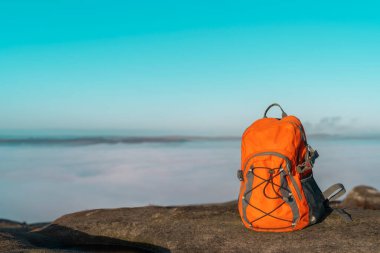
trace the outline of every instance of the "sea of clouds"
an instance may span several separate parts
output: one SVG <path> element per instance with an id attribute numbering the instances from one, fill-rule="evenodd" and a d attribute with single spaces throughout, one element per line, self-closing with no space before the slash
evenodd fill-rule
<path id="1" fill-rule="evenodd" d="M 236 199 L 239 188 L 239 182 L 236 177 L 236 171 L 240 166 L 240 140 L 198 141 L 166 143 L 110 144 L 64 146 L 58 145 L 0 145 L 0 217 L 4 218 L 30 222 L 49 221 L 67 213 L 85 209 L 139 206 L 144 205 L 171 205 L 220 202 Z M 349 190 L 360 183 L 380 188 L 380 177 L 377 171 L 380 166 L 378 155 L 380 151 L 380 144 L 378 140 L 312 139 L 308 141 L 321 153 L 313 173 L 322 190 L 337 182 L 344 183 Z"/>

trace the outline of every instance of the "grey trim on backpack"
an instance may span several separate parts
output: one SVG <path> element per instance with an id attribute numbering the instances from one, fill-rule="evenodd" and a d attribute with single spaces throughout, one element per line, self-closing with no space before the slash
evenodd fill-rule
<path id="1" fill-rule="evenodd" d="M 284 201 L 289 205 L 292 211 L 293 215 L 292 225 L 296 223 L 299 218 L 299 210 L 296 202 L 290 193 L 284 189 L 289 189 L 287 180 L 286 179 L 286 174 L 284 170 L 282 170 L 280 176 L 280 186 L 281 184 L 280 191 L 281 195 L 284 197 Z"/>
<path id="2" fill-rule="evenodd" d="M 249 204 L 249 201 L 251 197 L 252 193 L 253 178 L 254 176 L 253 172 L 250 170 L 247 171 L 246 178 L 247 178 L 245 188 L 246 192 L 244 192 L 242 199 L 242 205 L 243 217 L 246 222 L 250 224 L 251 224 L 246 215 L 247 214 L 246 210 Z"/>

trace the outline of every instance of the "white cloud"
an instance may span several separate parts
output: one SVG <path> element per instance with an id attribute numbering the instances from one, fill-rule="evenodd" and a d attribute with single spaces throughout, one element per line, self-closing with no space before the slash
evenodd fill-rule
<path id="1" fill-rule="evenodd" d="M 360 133 L 360 131 L 356 124 L 356 119 L 345 119 L 339 116 L 332 116 L 330 117 L 325 117 L 321 118 L 318 122 L 313 123 L 309 122 L 304 122 L 303 124 L 307 133 L 310 134 L 334 134 L 347 135 L 351 134 Z"/>

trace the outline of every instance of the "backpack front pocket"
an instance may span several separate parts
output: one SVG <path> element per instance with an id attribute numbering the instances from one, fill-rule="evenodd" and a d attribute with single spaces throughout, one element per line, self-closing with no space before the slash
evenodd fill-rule
<path id="1" fill-rule="evenodd" d="M 243 183 L 243 193 L 241 196 L 242 217 L 245 223 L 256 230 L 265 231 L 271 231 L 287 229 L 292 229 L 297 223 L 299 216 L 299 212 L 297 204 L 292 191 L 289 187 L 289 177 L 285 171 L 286 161 L 276 156 L 261 156 L 247 165 Z"/>

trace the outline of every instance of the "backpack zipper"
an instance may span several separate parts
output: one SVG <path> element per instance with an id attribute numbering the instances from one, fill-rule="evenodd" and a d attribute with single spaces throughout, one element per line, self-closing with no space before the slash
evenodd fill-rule
<path id="1" fill-rule="evenodd" d="M 294 122 L 290 121 L 286 121 L 294 126 L 299 129 L 302 139 L 306 148 L 308 149 L 308 145 L 309 146 L 306 139 L 306 135 L 301 125 L 298 125 Z M 302 163 L 307 160 L 308 155 L 308 151 L 307 149 L 306 156 L 307 157 L 300 157 L 300 148 L 298 148 L 297 153 L 297 163 Z M 301 161 L 299 160 L 302 159 Z M 298 165 L 297 166 L 298 168 Z"/>
<path id="2" fill-rule="evenodd" d="M 284 121 L 287 122 L 298 128 L 301 134 L 301 136 L 306 146 L 307 146 L 306 134 L 305 133 L 303 129 L 299 124 L 298 126 L 295 122 L 289 121 Z"/>

